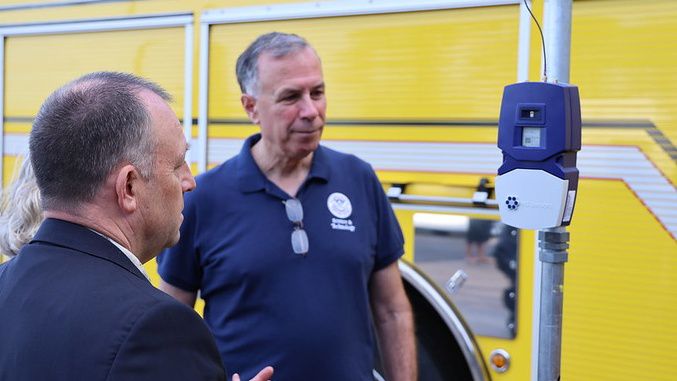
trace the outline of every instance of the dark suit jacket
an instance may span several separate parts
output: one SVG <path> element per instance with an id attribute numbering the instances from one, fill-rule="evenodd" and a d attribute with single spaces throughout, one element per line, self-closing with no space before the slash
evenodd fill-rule
<path id="1" fill-rule="evenodd" d="M 22 249 L 19 255 L 0 266 L 0 381 L 145 380 L 164 381 L 175 380 L 223 380 L 225 375 L 215 343 L 207 327 L 195 312 L 154 287 L 119 249 L 106 239 L 82 226 L 55 219 L 47 219 L 40 228 L 33 241 Z"/>

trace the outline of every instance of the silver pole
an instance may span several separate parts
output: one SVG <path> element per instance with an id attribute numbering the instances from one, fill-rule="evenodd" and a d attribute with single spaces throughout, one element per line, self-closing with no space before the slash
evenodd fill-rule
<path id="1" fill-rule="evenodd" d="M 572 0 L 544 0 L 544 14 L 543 23 L 546 52 L 548 82 L 556 82 L 569 83 L 570 63 L 571 30 L 572 16 Z"/>
<path id="2" fill-rule="evenodd" d="M 564 227 L 558 227 L 538 231 L 539 251 L 539 259 L 541 263 L 541 286 L 539 332 L 538 375 L 538 381 L 558 381 L 560 374 L 562 319 L 563 299 L 564 265 L 568 258 L 567 247 L 568 249 L 569 234 Z"/>
<path id="3" fill-rule="evenodd" d="M 563 298 L 564 266 L 568 258 L 567 252 L 569 235 L 565 227 L 557 227 L 538 231 L 539 259 L 541 263 L 541 286 L 539 328 L 538 381 L 556 381 L 560 379 Z M 572 9 L 572 0 L 544 0 L 544 35 L 546 56 L 543 63 L 546 67 L 547 81 L 569 83 Z"/>

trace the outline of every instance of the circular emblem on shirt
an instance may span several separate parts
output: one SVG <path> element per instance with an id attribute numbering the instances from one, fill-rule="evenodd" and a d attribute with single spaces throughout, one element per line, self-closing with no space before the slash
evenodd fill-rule
<path id="1" fill-rule="evenodd" d="M 327 201 L 327 205 L 330 212 L 336 217 L 341 219 L 346 218 L 350 216 L 352 212 L 352 206 L 350 201 L 347 196 L 340 192 L 336 192 L 329 195 Z"/>

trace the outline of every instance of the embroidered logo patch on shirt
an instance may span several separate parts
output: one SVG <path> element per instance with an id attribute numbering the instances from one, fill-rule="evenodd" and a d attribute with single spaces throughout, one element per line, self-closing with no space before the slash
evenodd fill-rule
<path id="1" fill-rule="evenodd" d="M 350 201 L 347 196 L 339 192 L 330 194 L 327 200 L 327 206 L 332 215 L 337 218 L 332 218 L 331 227 L 336 230 L 342 230 L 354 232 L 356 227 L 353 224 L 352 220 L 346 218 L 352 214 L 352 206 Z"/>
<path id="2" fill-rule="evenodd" d="M 352 206 L 350 201 L 347 196 L 338 192 L 336 192 L 329 195 L 327 202 L 328 209 L 335 217 L 343 219 L 349 217 L 352 212 Z"/>

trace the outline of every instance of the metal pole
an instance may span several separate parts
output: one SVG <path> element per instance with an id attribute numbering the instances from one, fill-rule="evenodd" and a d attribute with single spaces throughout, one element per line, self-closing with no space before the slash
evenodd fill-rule
<path id="1" fill-rule="evenodd" d="M 548 78 L 548 82 L 556 82 L 569 83 L 570 61 L 571 30 L 572 14 L 572 0 L 544 0 L 544 13 L 543 24 L 547 66 L 546 69 Z"/>
<path id="2" fill-rule="evenodd" d="M 539 328 L 538 381 L 556 381 L 560 379 L 564 269 L 564 265 L 569 257 L 567 252 L 569 235 L 565 227 L 557 227 L 538 231 L 539 259 L 541 263 L 541 286 Z M 569 83 L 572 9 L 572 0 L 544 0 L 544 35 L 546 56 L 543 63 L 546 67 L 546 71 L 549 82 Z"/>
<path id="3" fill-rule="evenodd" d="M 538 381 L 559 381 L 560 371 L 563 297 L 564 265 L 568 258 L 567 252 L 569 235 L 565 227 L 558 227 L 538 231 L 539 249 L 539 259 L 542 263 L 541 272 L 541 285 L 539 331 Z"/>

